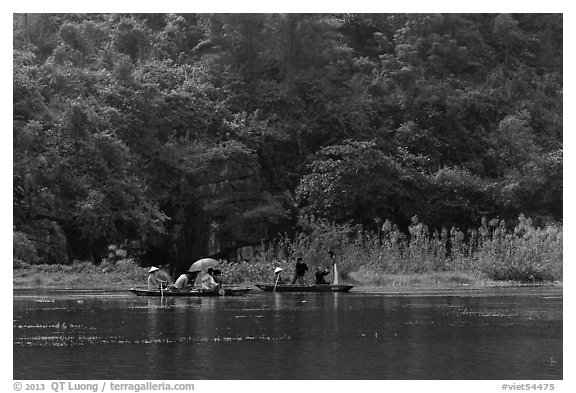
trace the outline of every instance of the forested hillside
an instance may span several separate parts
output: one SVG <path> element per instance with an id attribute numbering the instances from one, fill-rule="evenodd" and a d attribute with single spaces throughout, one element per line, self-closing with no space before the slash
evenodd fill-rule
<path id="1" fill-rule="evenodd" d="M 562 221 L 562 186 L 563 20 L 561 14 L 210 14 L 14 14 L 13 57 L 13 206 L 15 254 L 27 262 L 70 263 L 75 259 L 99 262 L 114 245 L 139 258 L 180 263 L 273 239 L 280 233 L 297 231 L 298 217 L 313 217 L 338 224 L 360 224 L 365 230 L 377 232 L 387 220 L 406 231 L 415 216 L 431 228 L 476 228 L 482 219 L 501 218 L 514 225 L 521 213 L 538 225 Z"/>

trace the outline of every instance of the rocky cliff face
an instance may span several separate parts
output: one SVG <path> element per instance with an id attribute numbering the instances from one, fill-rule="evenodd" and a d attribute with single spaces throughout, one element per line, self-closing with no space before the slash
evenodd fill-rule
<path id="1" fill-rule="evenodd" d="M 133 249 L 145 251 L 141 256 L 145 265 L 171 265 L 173 274 L 181 272 L 197 259 L 210 256 L 231 261 L 250 260 L 258 256 L 275 232 L 275 226 L 287 216 L 282 204 L 267 192 L 261 173 L 256 154 L 242 146 L 227 145 L 191 154 L 182 153 L 171 160 L 165 158 L 163 168 L 157 162 L 154 166 L 164 170 L 166 182 L 156 185 L 154 191 L 170 218 L 166 223 L 167 233 L 150 238 Z M 39 263 L 68 263 L 67 249 L 69 244 L 58 223 L 52 220 L 44 219 L 33 222 L 33 227 L 26 231 L 36 250 Z M 96 263 L 100 256 L 94 255 Z"/>
<path id="2" fill-rule="evenodd" d="M 193 174 L 193 194 L 197 211 L 181 224 L 172 229 L 181 232 L 171 237 L 183 239 L 184 243 L 179 245 L 178 271 L 184 269 L 195 259 L 209 256 L 233 261 L 242 260 L 249 260 L 259 255 L 271 235 L 271 227 L 286 215 L 280 203 L 265 190 L 256 154 L 230 157 L 221 157 L 208 161 L 200 172 Z"/>
<path id="3" fill-rule="evenodd" d="M 261 179 L 257 162 L 225 160 L 213 163 L 198 181 L 196 189 L 197 195 L 201 208 L 200 219 L 205 229 L 202 241 L 207 255 L 219 254 L 225 258 L 236 259 L 235 249 L 247 245 L 258 244 L 267 237 L 267 224 L 264 216 L 252 220 L 249 213 L 268 204 L 263 192 Z"/>

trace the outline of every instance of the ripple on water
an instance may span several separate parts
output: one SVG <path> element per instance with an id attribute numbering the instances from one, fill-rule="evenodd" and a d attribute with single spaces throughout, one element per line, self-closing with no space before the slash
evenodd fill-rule
<path id="1" fill-rule="evenodd" d="M 82 325 L 74 324 L 68 324 L 59 322 L 54 324 L 27 324 L 13 325 L 13 329 L 70 329 L 91 330 L 96 330 L 96 327 L 90 327 Z"/>
<path id="2" fill-rule="evenodd" d="M 39 299 L 35 299 L 34 302 L 39 303 L 54 303 L 55 301 L 55 299 L 48 299 L 43 298 Z"/>
<path id="3" fill-rule="evenodd" d="M 283 335 L 276 337 L 263 335 L 257 336 L 224 336 L 208 337 L 208 336 L 172 338 L 160 339 L 162 338 L 150 339 L 126 339 L 115 336 L 76 336 L 54 335 L 46 335 L 48 336 L 18 337 L 14 337 L 14 345 L 19 346 L 60 347 L 108 344 L 130 345 L 167 344 L 196 343 L 227 342 L 239 342 L 244 341 L 263 342 L 291 340 L 291 336 Z"/>

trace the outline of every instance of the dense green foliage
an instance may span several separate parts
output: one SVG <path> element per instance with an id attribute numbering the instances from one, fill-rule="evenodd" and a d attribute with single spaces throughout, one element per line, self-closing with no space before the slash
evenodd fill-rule
<path id="1" fill-rule="evenodd" d="M 14 255 L 29 262 L 66 263 L 75 259 L 102 260 L 111 244 L 122 246 L 132 257 L 162 257 L 166 261 L 199 258 L 197 250 L 187 246 L 196 233 L 187 226 L 200 217 L 194 187 L 205 166 L 220 157 L 255 160 L 259 166 L 271 208 L 261 209 L 259 216 L 275 225 L 268 239 L 297 226 L 298 216 L 312 216 L 344 225 L 351 223 L 377 233 L 387 219 L 408 232 L 415 214 L 432 228 L 474 228 L 484 217 L 505 219 L 514 226 L 522 213 L 537 226 L 562 221 L 562 14 L 448 14 L 444 15 L 326 14 L 26 14 L 14 15 L 13 158 Z"/>

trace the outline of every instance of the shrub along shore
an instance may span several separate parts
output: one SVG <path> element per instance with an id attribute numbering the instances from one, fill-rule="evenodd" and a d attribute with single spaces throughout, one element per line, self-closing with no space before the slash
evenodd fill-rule
<path id="1" fill-rule="evenodd" d="M 302 230 L 296 237 L 282 238 L 270 245 L 265 254 L 250 262 L 222 262 L 220 267 L 225 283 L 246 285 L 272 281 L 274 267 L 284 268 L 284 278 L 291 277 L 295 256 L 302 256 L 310 268 L 306 281 L 313 284 L 313 270 L 318 266 L 331 266 L 330 252 L 334 252 L 341 280 L 358 286 L 451 288 L 460 287 L 485 287 L 515 285 L 562 285 L 562 225 L 550 224 L 542 228 L 533 226 L 531 220 L 520 215 L 517 225 L 509 230 L 501 220 L 483 221 L 480 228 L 463 232 L 456 229 L 432 232 L 415 218 L 406 235 L 388 221 L 383 223 L 381 231 L 377 233 L 362 231 L 360 227 L 333 224 L 323 221 L 305 220 L 300 223 Z M 13 283 L 15 288 L 31 287 L 50 288 L 122 288 L 145 285 L 148 268 L 141 266 L 127 254 L 120 259 L 106 258 L 98 265 L 76 261 L 70 265 L 37 265 L 24 263 L 14 256 Z"/>

